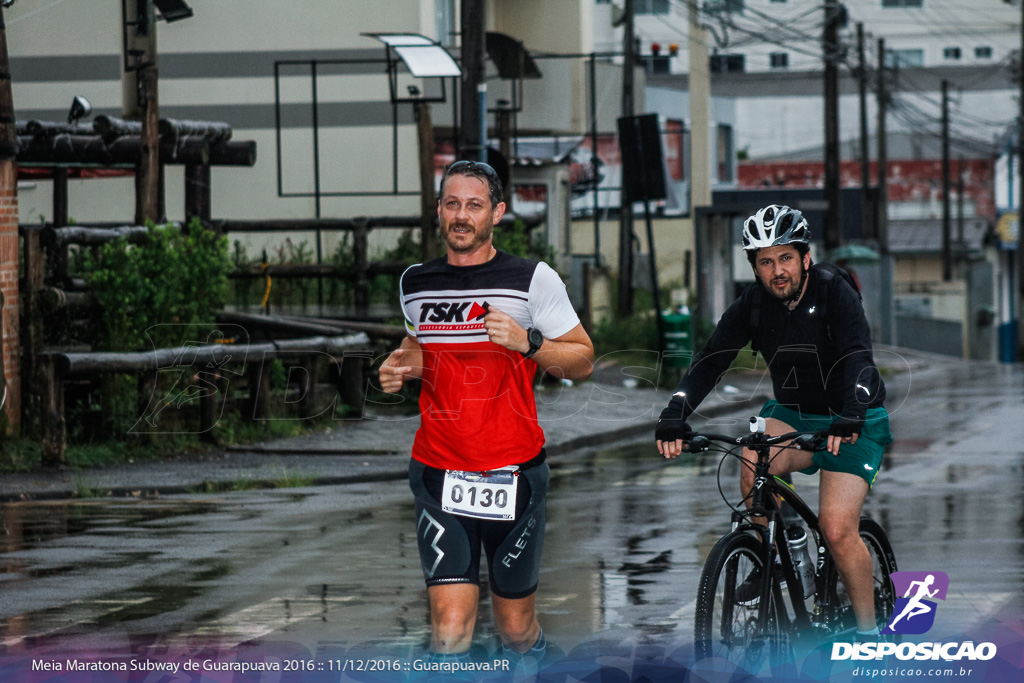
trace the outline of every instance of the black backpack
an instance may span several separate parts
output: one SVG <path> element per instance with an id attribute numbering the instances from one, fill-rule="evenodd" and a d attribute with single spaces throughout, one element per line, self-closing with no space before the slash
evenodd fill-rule
<path id="1" fill-rule="evenodd" d="M 858 300 L 863 303 L 859 284 L 848 270 L 832 263 L 824 262 L 812 264 L 811 268 L 826 284 L 825 293 L 830 293 L 832 287 L 838 282 L 837 277 L 845 280 L 858 295 Z M 756 334 L 760 320 L 761 306 L 766 292 L 760 283 L 755 281 L 753 285 L 755 289 L 752 295 L 750 317 L 748 325 L 751 341 L 751 352 L 756 356 L 758 350 L 756 340 Z M 822 301 L 816 304 L 822 312 L 822 317 L 828 326 L 828 318 L 826 305 L 830 297 L 824 296 Z M 831 340 L 831 328 L 829 327 L 828 335 Z"/>

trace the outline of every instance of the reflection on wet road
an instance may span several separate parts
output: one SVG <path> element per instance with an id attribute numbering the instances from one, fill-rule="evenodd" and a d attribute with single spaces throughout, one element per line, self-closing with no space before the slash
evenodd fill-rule
<path id="1" fill-rule="evenodd" d="M 117 643 L 147 640 L 154 644 L 198 636 L 232 644 L 263 638 L 342 647 L 365 645 L 393 652 L 422 646 L 430 629 L 415 543 L 411 500 L 405 481 L 304 489 L 174 497 L 141 501 L 103 500 L 0 505 L 0 643 L 8 647 L 38 644 L 53 636 Z M 728 526 L 729 512 L 718 493 L 718 459 L 712 455 L 666 463 L 645 443 L 593 450 L 555 458 L 538 606 L 548 638 L 566 651 L 587 638 L 634 639 L 641 643 L 684 644 L 692 638 L 693 599 L 704 557 Z M 866 509 L 890 533 L 901 570 L 942 570 L 950 576 L 950 594 L 937 615 L 934 635 L 954 634 L 1001 610 L 1019 609 L 1024 587 L 1024 431 L 1020 418 L 1024 372 L 1001 366 L 971 367 L 950 375 L 938 390 L 906 390 L 907 399 L 893 404 L 893 430 L 896 435 Z M 815 501 L 816 478 L 798 476 L 796 484 L 808 500 Z M 481 605 L 481 640 L 491 636 L 489 601 Z M 723 482 L 730 495 L 736 492 L 736 468 L 726 467 Z M 742 424 L 717 421 L 715 431 L 741 430 Z"/>

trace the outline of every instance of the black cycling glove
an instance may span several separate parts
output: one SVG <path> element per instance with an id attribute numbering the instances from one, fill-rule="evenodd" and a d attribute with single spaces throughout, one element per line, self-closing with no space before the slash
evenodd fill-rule
<path id="1" fill-rule="evenodd" d="M 829 435 L 845 438 L 850 437 L 861 432 L 863 425 L 863 419 L 841 416 L 832 422 L 829 428 Z"/>
<path id="2" fill-rule="evenodd" d="M 662 412 L 656 427 L 655 435 L 656 441 L 672 442 L 678 439 L 688 442 L 694 433 L 691 427 L 683 418 L 683 403 L 672 400 Z"/>

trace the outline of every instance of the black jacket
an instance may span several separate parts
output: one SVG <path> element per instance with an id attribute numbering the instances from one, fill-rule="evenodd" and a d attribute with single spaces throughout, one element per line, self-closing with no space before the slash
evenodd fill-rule
<path id="1" fill-rule="evenodd" d="M 780 403 L 805 413 L 863 419 L 867 409 L 881 406 L 885 397 L 885 388 L 873 359 L 869 329 L 858 293 L 841 277 L 827 277 L 813 265 L 808 275 L 807 289 L 796 308 L 791 311 L 757 282 L 748 286 L 737 300 L 726 310 L 708 344 L 696 355 L 676 391 L 685 393 L 683 419 L 688 417 L 715 386 L 738 353 L 752 338 L 768 364 L 775 397 Z M 751 310 L 756 306 L 760 307 L 755 327 Z"/>

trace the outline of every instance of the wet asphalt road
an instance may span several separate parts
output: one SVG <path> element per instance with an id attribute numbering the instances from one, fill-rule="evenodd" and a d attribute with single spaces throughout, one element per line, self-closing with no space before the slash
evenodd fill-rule
<path id="1" fill-rule="evenodd" d="M 261 638 L 301 643 L 312 651 L 363 646 L 384 655 L 405 655 L 424 645 L 430 631 L 415 542 L 411 499 L 404 481 L 225 494 L 171 496 L 153 500 L 109 500 L 16 503 L 0 506 L 0 648 L 16 648 L 56 641 L 154 646 L 202 637 L 228 646 Z M 896 437 L 865 508 L 890 534 L 901 570 L 942 570 L 950 576 L 950 589 L 930 636 L 954 635 L 992 616 L 1024 615 L 1024 435 L 1024 368 L 966 364 L 926 390 L 894 383 L 888 404 Z M 586 450 L 559 457 L 554 463 L 538 609 L 549 640 L 566 651 L 589 639 L 674 645 L 692 641 L 693 600 L 704 556 L 728 525 L 728 510 L 717 493 L 717 458 L 706 456 L 671 463 L 661 460 L 647 442 Z M 487 600 L 481 604 L 479 639 L 486 644 L 493 633 Z M 805 498 L 816 500 L 814 477 L 797 476 L 796 484 Z M 733 426 L 720 417 L 713 431 L 728 431 Z M 726 487 L 734 491 L 736 476 L 726 476 Z"/>

